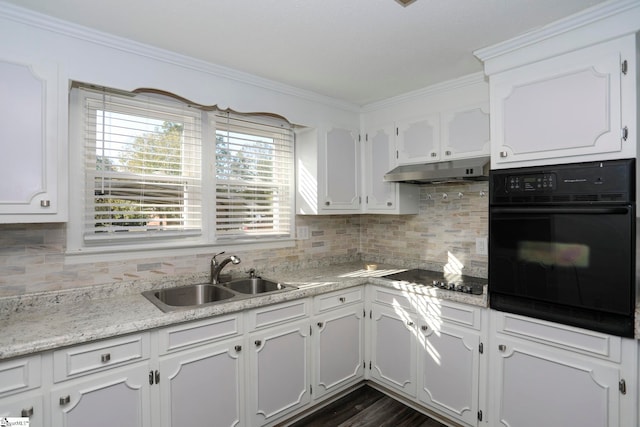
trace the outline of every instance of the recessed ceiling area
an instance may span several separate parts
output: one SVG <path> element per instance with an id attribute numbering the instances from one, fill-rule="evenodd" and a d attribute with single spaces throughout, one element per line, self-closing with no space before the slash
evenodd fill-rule
<path id="1" fill-rule="evenodd" d="M 416 0 L 403 7 L 393 0 L 119 0 L 100 1 L 74 0 L 7 0 L 10 3 L 67 21 L 216 64 L 345 101 L 360 106 L 482 70 L 482 63 L 473 56 L 473 51 L 516 36 L 603 2 L 595 0 Z"/>

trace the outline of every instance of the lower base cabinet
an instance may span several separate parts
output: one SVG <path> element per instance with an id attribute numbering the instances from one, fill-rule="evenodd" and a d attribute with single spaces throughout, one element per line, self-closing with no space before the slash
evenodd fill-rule
<path id="1" fill-rule="evenodd" d="M 528 427 L 551 426 L 612 427 L 637 425 L 638 377 L 637 355 L 638 345 L 636 341 L 544 321 L 504 313 L 492 312 L 492 319 L 494 323 L 490 356 L 492 363 L 489 384 L 493 410 L 490 425 Z"/>
<path id="2" fill-rule="evenodd" d="M 310 402 L 310 382 L 309 377 L 310 355 L 310 321 L 301 321 L 250 334 L 248 355 L 249 361 L 247 375 L 247 392 L 248 418 L 246 426 L 261 426 L 279 418 L 290 412 L 302 407 Z"/>
<path id="3" fill-rule="evenodd" d="M 470 425 L 476 425 L 478 421 L 480 356 L 480 336 L 478 332 L 435 322 L 421 324 L 420 328 L 418 362 L 418 400 L 430 407 L 435 408 L 449 417 L 466 423 Z"/>
<path id="4" fill-rule="evenodd" d="M 53 387 L 50 394 L 51 420 L 51 425 L 57 427 L 110 427 L 115 425 L 123 427 L 151 427 L 151 406 L 149 382 L 148 378 L 149 366 L 147 362 L 140 364 L 136 364 L 121 368 L 116 368 L 97 374 L 93 374 L 82 379 L 69 381 L 60 386 Z"/>
<path id="5" fill-rule="evenodd" d="M 182 352 L 161 358 L 159 365 L 160 379 L 159 383 L 160 397 L 160 404 L 159 408 L 161 417 L 159 425 L 163 427 L 178 427 L 182 426 L 205 427 L 212 425 L 212 420 L 215 420 L 215 425 L 228 427 L 241 425 L 243 419 L 242 410 L 242 393 L 244 392 L 242 371 L 242 337 Z"/>

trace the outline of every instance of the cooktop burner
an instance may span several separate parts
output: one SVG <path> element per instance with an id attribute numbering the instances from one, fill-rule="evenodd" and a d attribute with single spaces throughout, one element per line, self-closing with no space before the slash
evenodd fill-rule
<path id="1" fill-rule="evenodd" d="M 434 271 L 418 269 L 412 269 L 405 271 L 391 274 L 381 277 L 392 280 L 405 281 L 418 285 L 435 287 L 452 291 L 479 295 L 483 294 L 483 286 L 487 280 L 468 276 L 458 276 L 452 280 L 446 279 L 443 274 Z"/>

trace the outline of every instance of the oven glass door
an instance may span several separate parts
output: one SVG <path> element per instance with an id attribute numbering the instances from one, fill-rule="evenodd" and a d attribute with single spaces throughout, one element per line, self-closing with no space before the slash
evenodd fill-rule
<path id="1" fill-rule="evenodd" d="M 628 314 L 634 311 L 634 288 L 633 267 L 635 235 L 634 212 L 631 206 L 605 208 L 504 208 L 492 207 L 490 215 L 490 245 L 489 266 L 490 292 L 533 300 L 618 314 Z"/>

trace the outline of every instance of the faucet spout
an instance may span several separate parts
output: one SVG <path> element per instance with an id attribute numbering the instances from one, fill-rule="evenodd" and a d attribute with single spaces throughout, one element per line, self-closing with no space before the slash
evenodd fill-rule
<path id="1" fill-rule="evenodd" d="M 232 255 L 219 262 L 216 259 L 217 256 L 222 254 L 225 252 L 221 252 L 213 257 L 211 261 L 211 283 L 215 284 L 219 283 L 219 277 L 222 270 L 229 262 L 235 265 L 240 264 L 241 260 L 238 256 Z"/>

